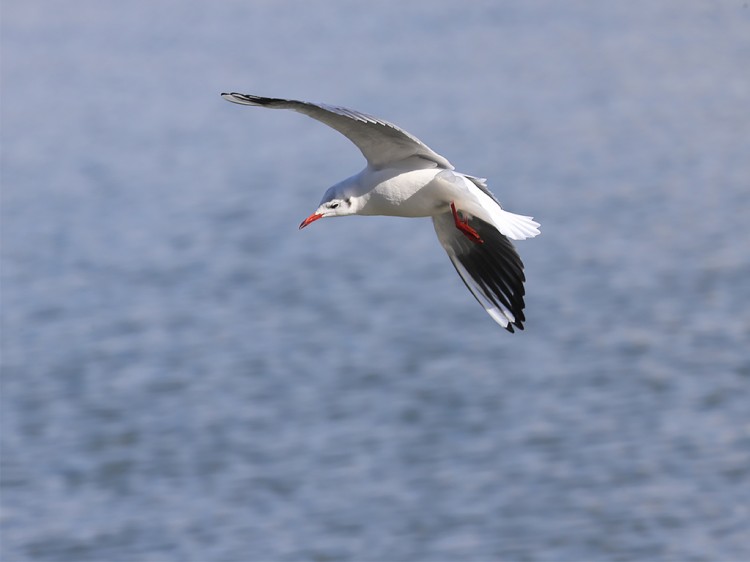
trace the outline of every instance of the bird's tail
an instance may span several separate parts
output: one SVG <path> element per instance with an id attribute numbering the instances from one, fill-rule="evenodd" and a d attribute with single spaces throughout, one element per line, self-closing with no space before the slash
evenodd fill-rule
<path id="1" fill-rule="evenodd" d="M 458 173 L 451 170 L 443 170 L 437 177 L 455 184 L 461 182 L 476 199 L 479 207 L 474 209 L 476 215 L 480 217 L 484 215 L 485 219 L 492 223 L 504 235 L 513 240 L 522 240 L 540 235 L 539 224 L 532 217 L 516 214 L 504 210 L 497 199 L 488 188 L 485 179 Z M 471 213 L 473 209 L 465 209 Z"/>
<path id="2" fill-rule="evenodd" d="M 539 223 L 533 220 L 533 217 L 521 215 L 509 212 L 503 209 L 497 207 L 489 211 L 495 225 L 501 233 L 514 240 L 523 240 L 528 238 L 532 238 L 540 234 Z"/>
<path id="3" fill-rule="evenodd" d="M 475 195 L 479 198 L 483 208 L 487 211 L 500 232 L 509 238 L 515 240 L 523 240 L 528 238 L 532 238 L 540 234 L 539 228 L 540 224 L 532 219 L 533 217 L 520 215 L 503 210 L 499 202 L 489 189 L 485 179 L 479 178 L 473 176 L 465 175 L 465 178 L 479 188 L 479 191 L 474 191 Z"/>

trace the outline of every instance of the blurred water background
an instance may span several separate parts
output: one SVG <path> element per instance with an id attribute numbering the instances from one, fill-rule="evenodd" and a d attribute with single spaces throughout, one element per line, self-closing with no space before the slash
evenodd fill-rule
<path id="1" fill-rule="evenodd" d="M 750 550 L 750 7 L 743 1 L 592 2 L 454 1 L 409 2 L 73 1 L 9 0 L 2 4 L 2 561 L 162 561 L 749 560 Z M 391 120 L 415 134 L 465 172 L 485 177 L 506 208 L 538 218 L 543 236 L 517 245 L 527 267 L 527 330 L 512 336 L 496 326 L 467 292 L 437 242 L 430 221 L 367 217 L 322 221 L 299 233 L 296 225 L 316 207 L 325 188 L 362 168 L 362 157 L 342 136 L 301 115 L 228 105 L 218 93 L 229 90 L 342 104 Z"/>

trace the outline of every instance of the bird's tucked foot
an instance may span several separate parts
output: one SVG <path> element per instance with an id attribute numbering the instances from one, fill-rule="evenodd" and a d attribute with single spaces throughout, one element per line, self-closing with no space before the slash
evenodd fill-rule
<path id="1" fill-rule="evenodd" d="M 468 220 L 461 220 L 457 212 L 454 202 L 451 202 L 450 206 L 451 208 L 455 223 L 455 226 L 467 236 L 472 242 L 477 243 L 482 243 L 484 242 L 475 229 L 468 225 Z"/>

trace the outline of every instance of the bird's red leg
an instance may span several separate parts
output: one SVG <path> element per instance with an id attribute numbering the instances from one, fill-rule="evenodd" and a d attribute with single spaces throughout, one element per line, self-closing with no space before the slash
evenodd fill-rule
<path id="1" fill-rule="evenodd" d="M 482 243 L 484 242 L 479 235 L 476 230 L 469 226 L 468 220 L 461 220 L 458 215 L 454 202 L 451 202 L 450 206 L 451 208 L 455 223 L 455 226 L 465 234 L 472 242 L 477 243 Z"/>

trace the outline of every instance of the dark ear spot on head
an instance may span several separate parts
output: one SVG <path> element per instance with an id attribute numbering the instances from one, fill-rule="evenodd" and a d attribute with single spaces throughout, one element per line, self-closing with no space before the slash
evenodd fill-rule
<path id="1" fill-rule="evenodd" d="M 351 204 L 351 197 L 346 197 L 348 198 L 344 198 L 346 199 L 344 200 L 347 205 Z"/>

